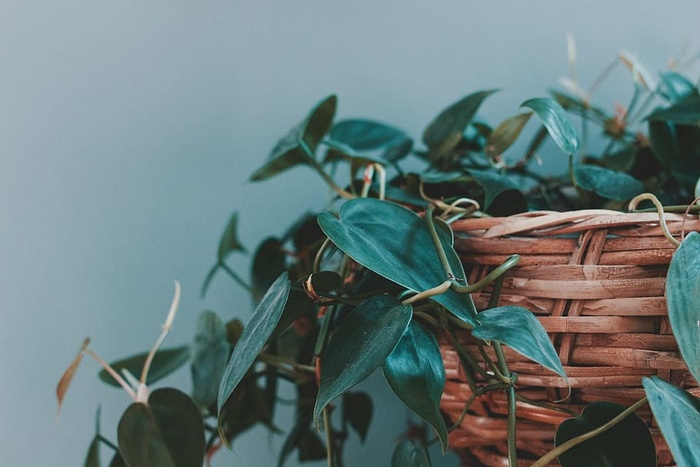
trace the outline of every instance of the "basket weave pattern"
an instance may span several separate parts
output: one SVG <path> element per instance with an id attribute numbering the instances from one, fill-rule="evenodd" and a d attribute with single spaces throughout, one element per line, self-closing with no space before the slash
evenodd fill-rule
<path id="1" fill-rule="evenodd" d="M 665 276 L 675 248 L 662 234 L 657 213 L 624 213 L 602 210 L 587 210 L 563 213 L 535 212 L 504 218 L 476 218 L 454 222 L 455 247 L 463 261 L 470 283 L 475 283 L 514 252 L 521 256 L 521 262 L 507 273 L 498 305 L 520 305 L 535 313 L 549 334 L 568 375 L 571 394 L 562 378 L 505 347 L 510 370 L 518 374 L 517 391 L 531 400 L 549 402 L 566 400 L 557 404 L 580 413 L 587 403 L 602 400 L 630 405 L 645 396 L 640 382 L 643 376 L 658 376 L 682 388 L 694 388 L 695 384 L 679 354 L 667 317 L 665 297 Z M 507 401 L 501 391 L 489 393 L 476 399 L 461 425 L 450 434 L 450 445 L 462 453 L 464 465 L 506 465 Z M 517 441 L 522 465 L 526 466 L 552 448 L 556 426 L 571 415 L 518 400 L 516 412 L 518 417 Z M 448 378 L 441 404 L 444 412 L 453 420 L 458 419 L 466 401 L 472 394 L 455 349 L 445 340 L 440 344 Z M 650 425 L 657 447 L 658 466 L 675 465 L 647 407 L 637 413 Z M 670 231 L 678 238 L 682 231 L 700 230 L 698 217 L 667 213 L 666 221 Z M 467 332 L 457 337 L 472 355 L 479 356 L 477 344 Z M 490 297 L 490 289 L 473 295 L 478 310 L 486 308 Z"/>

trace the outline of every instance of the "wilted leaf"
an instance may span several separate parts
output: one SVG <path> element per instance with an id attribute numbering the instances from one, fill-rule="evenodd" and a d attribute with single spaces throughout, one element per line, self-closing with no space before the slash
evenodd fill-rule
<path id="1" fill-rule="evenodd" d="M 628 200 L 645 191 L 644 183 L 625 173 L 617 172 L 601 167 L 590 165 L 578 164 L 574 166 L 574 175 L 577 185 L 586 191 L 593 192 L 601 197 L 621 201 Z"/>
<path id="2" fill-rule="evenodd" d="M 118 427 L 118 443 L 120 453 L 129 467 L 201 467 L 205 450 L 204 425 L 199 408 L 189 396 L 175 389 L 166 388 L 153 391 L 150 395 L 147 404 L 135 402 L 130 405 L 120 420 Z"/>
<path id="3" fill-rule="evenodd" d="M 529 120 L 532 114 L 529 112 L 513 116 L 501 122 L 496 128 L 488 137 L 485 149 L 486 154 L 491 157 L 495 157 L 500 155 L 514 143 Z"/>
<path id="4" fill-rule="evenodd" d="M 58 404 L 58 410 L 60 411 L 65 394 L 82 360 L 84 350 L 89 345 L 90 339 L 86 338 L 83 343 L 79 352 L 60 378 L 56 391 Z"/>
<path id="5" fill-rule="evenodd" d="M 218 390 L 224 370 L 226 366 L 231 349 L 227 336 L 227 327 L 223 322 L 214 312 L 207 310 L 200 315 L 195 334 L 193 346 L 193 356 L 191 367 L 193 390 L 192 395 L 194 400 L 202 407 L 211 407 L 216 401 Z"/>
<path id="6" fill-rule="evenodd" d="M 548 98 L 535 98 L 523 102 L 521 106 L 533 110 L 538 116 L 548 131 L 554 141 L 565 153 L 570 155 L 576 153 L 579 147 L 579 141 L 575 131 L 564 109 L 555 100 Z"/>
<path id="7" fill-rule="evenodd" d="M 372 419 L 373 411 L 373 404 L 371 399 L 365 392 L 346 392 L 343 397 L 343 420 L 347 421 L 360 438 L 361 441 L 364 442 Z"/>
<path id="8" fill-rule="evenodd" d="M 447 428 L 440 412 L 440 402 L 445 383 L 445 371 L 439 346 L 434 335 L 426 330 L 415 321 L 411 321 L 397 345 L 383 363 L 383 372 L 394 392 L 404 404 L 434 428 L 441 441 L 443 452 L 447 450 Z"/>
<path id="9" fill-rule="evenodd" d="M 411 439 L 404 439 L 396 447 L 393 453 L 391 463 L 391 467 L 431 467 L 430 457 L 427 450 L 423 444 L 418 441 Z"/>
<path id="10" fill-rule="evenodd" d="M 501 342 L 526 357 L 553 371 L 564 378 L 566 377 L 563 367 L 550 339 L 542 325 L 532 312 L 522 307 L 510 306 L 502 306 L 485 310 L 478 315 L 480 324 L 472 330 L 472 335 L 476 338 L 489 341 L 493 340 Z"/>
<path id="11" fill-rule="evenodd" d="M 613 427 L 594 437 L 575 446 L 557 458 L 563 467 L 596 467 L 600 466 L 617 467 L 633 466 L 638 467 L 656 467 L 656 455 L 654 441 L 645 422 L 637 414 L 631 414 Z M 624 411 L 626 407 L 610 402 L 599 401 L 588 404 L 580 417 L 569 419 L 560 424 L 556 432 L 555 445 L 560 445 L 569 440 L 600 427 L 614 418 Z"/>
<path id="12" fill-rule="evenodd" d="M 152 361 L 147 378 L 146 384 L 150 385 L 174 372 L 189 361 L 190 355 L 190 346 L 175 347 L 177 348 L 164 349 L 157 351 Z M 125 369 L 134 376 L 138 378 L 140 376 L 149 352 L 144 352 L 109 364 L 119 375 Z M 119 383 L 105 370 L 101 370 L 98 376 L 104 382 L 115 387 L 121 387 Z"/>
<path id="13" fill-rule="evenodd" d="M 371 374 L 387 357 L 400 339 L 412 316 L 412 306 L 403 304 L 391 295 L 380 295 L 369 298 L 356 307 L 340 324 L 333 334 L 322 357 L 319 391 L 314 410 L 314 420 L 318 420 L 325 406 Z"/>

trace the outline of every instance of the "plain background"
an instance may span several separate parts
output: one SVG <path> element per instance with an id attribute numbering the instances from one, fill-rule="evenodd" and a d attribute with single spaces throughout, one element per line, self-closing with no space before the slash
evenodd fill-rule
<path id="1" fill-rule="evenodd" d="M 148 348 L 159 332 L 173 293 L 173 278 L 183 283 L 181 311 L 165 346 L 189 343 L 199 311 L 209 307 L 224 317 L 249 318 L 252 305 L 243 290 L 220 275 L 203 301 L 198 290 L 214 257 L 219 236 L 231 212 L 239 211 L 241 240 L 251 251 L 266 234 L 283 232 L 301 212 L 323 208 L 328 191 L 311 171 L 300 168 L 272 182 L 251 184 L 247 177 L 262 163 L 278 137 L 304 117 L 311 106 L 330 93 L 339 94 L 339 117 L 369 117 L 390 123 L 415 136 L 445 106 L 471 92 L 496 87 L 504 90 L 488 100 L 481 113 L 494 121 L 512 115 L 524 99 L 544 95 L 567 71 L 565 33 L 576 34 L 580 80 L 585 87 L 625 47 L 656 73 L 687 44 L 691 53 L 700 50 L 697 22 L 700 12 L 698 0 L 675 1 L 499 2 L 444 0 L 153 1 L 48 1 L 22 2 L 1 0 L 0 11 L 0 464 L 10 466 L 81 466 L 92 434 L 95 409 L 103 404 L 102 433 L 113 439 L 118 418 L 129 402 L 127 395 L 96 380 L 97 365 L 86 359 L 68 395 L 59 420 L 56 416 L 55 384 L 86 335 L 93 338 L 92 348 L 109 361 Z M 381 395 L 366 449 L 351 445 L 348 465 L 387 466 L 393 446 L 410 415 L 389 396 L 381 377 L 370 382 Z M 214 466 L 273 466 L 283 438 L 255 430 L 235 444 L 233 452 L 215 458 Z M 631 75 L 619 67 L 593 100 L 606 108 L 629 97 Z M 163 382 L 189 390 L 189 371 L 185 369 Z M 231 259 L 232 268 L 247 276 L 249 258 L 241 255 Z M 456 465 L 454 457 L 447 457 L 443 465 Z"/>

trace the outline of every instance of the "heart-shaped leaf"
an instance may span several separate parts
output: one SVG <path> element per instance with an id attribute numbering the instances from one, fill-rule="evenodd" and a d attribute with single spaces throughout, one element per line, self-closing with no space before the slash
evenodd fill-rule
<path id="1" fill-rule="evenodd" d="M 617 172 L 601 167 L 590 165 L 576 164 L 574 167 L 574 175 L 577 185 L 586 191 L 593 192 L 602 197 L 619 201 L 628 200 L 645 191 L 644 183 L 625 173 Z"/>
<path id="2" fill-rule="evenodd" d="M 349 119 L 336 123 L 331 130 L 329 136 L 332 141 L 348 147 L 356 151 L 363 151 L 374 150 L 389 147 L 409 138 L 404 132 L 395 128 L 376 121 L 361 119 Z"/>
<path id="3" fill-rule="evenodd" d="M 403 304 L 391 295 L 380 295 L 369 298 L 356 307 L 340 324 L 333 334 L 322 357 L 319 391 L 314 409 L 314 420 L 318 421 L 319 417 L 326 405 L 366 378 L 386 359 L 398 342 L 409 323 L 412 315 L 412 306 Z"/>
<path id="4" fill-rule="evenodd" d="M 430 124 L 425 130 L 423 134 L 423 141 L 430 151 L 431 159 L 438 158 L 448 153 L 460 142 L 467 127 L 472 120 L 482 103 L 485 99 L 497 90 L 487 90 L 470 94 L 442 111 Z"/>
<path id="5" fill-rule="evenodd" d="M 258 247 L 254 255 L 251 270 L 251 284 L 253 288 L 253 295 L 256 303 L 260 300 L 265 292 L 270 286 L 286 269 L 286 263 L 287 257 L 283 249 L 282 243 L 278 238 L 271 237 L 264 240 Z"/>
<path id="6" fill-rule="evenodd" d="M 670 263 L 666 284 L 666 292 L 669 320 L 683 359 L 696 380 L 700 382 L 700 328 L 700 234 L 692 231 L 683 241 L 676 251 Z"/>
<path id="7" fill-rule="evenodd" d="M 552 99 L 548 98 L 534 98 L 521 103 L 521 107 L 525 107 L 534 111 L 547 129 L 550 135 L 554 141 L 565 153 L 570 155 L 575 154 L 579 147 L 579 141 L 576 132 L 565 111 L 559 103 Z"/>
<path id="8" fill-rule="evenodd" d="M 307 118 L 291 130 L 287 135 L 280 139 L 269 155 L 268 161 L 251 176 L 251 181 L 258 181 L 269 178 L 297 165 L 311 163 L 317 147 L 330 128 L 334 117 L 337 105 L 337 99 L 335 95 L 331 95 L 320 102 L 310 113 Z"/>
<path id="9" fill-rule="evenodd" d="M 371 399 L 365 392 L 346 392 L 343 397 L 343 420 L 348 423 L 359 436 L 361 441 L 365 441 L 373 413 L 373 404 Z"/>
<path id="10" fill-rule="evenodd" d="M 382 367 L 384 375 L 395 393 L 409 408 L 434 428 L 441 441 L 443 452 L 447 450 L 447 428 L 440 411 L 440 400 L 445 386 L 445 371 L 439 346 L 434 334 L 427 331 L 415 321 L 411 321 L 398 344 L 384 362 Z"/>
<path id="11" fill-rule="evenodd" d="M 217 411 L 220 416 L 222 409 L 237 386 L 241 381 L 260 353 L 278 324 L 289 295 L 291 284 L 285 271 L 272 285 L 258 305 L 250 321 L 244 330 L 229 360 L 223 375 L 217 398 Z M 221 418 L 219 417 L 219 429 L 221 433 Z"/>
<path id="12" fill-rule="evenodd" d="M 541 323 L 532 312 L 522 307 L 510 306 L 503 306 L 485 310 L 478 315 L 479 325 L 472 330 L 472 335 L 478 339 L 499 341 L 526 357 L 565 378 L 566 376 L 563 367 L 550 339 Z"/>
<path id="13" fill-rule="evenodd" d="M 644 378 L 642 381 L 651 409 L 678 466 L 700 466 L 700 451 L 698 447 L 700 443 L 700 400 L 686 392 L 656 377 Z"/>
<path id="14" fill-rule="evenodd" d="M 207 310 L 200 315 L 192 347 L 193 351 L 193 356 L 191 367 L 193 390 L 192 394 L 193 398 L 200 406 L 209 408 L 215 404 L 219 386 L 226 366 L 231 349 L 228 340 L 227 326 L 213 311 Z"/>
<path id="15" fill-rule="evenodd" d="M 495 157 L 500 155 L 514 143 L 531 117 L 532 113 L 528 112 L 519 114 L 506 119 L 500 123 L 492 133 L 488 136 L 485 149 L 486 154 L 491 157 Z"/>
<path id="16" fill-rule="evenodd" d="M 146 384 L 150 385 L 167 376 L 187 363 L 190 357 L 190 346 L 181 346 L 174 348 L 164 349 L 157 351 L 153 359 L 147 378 Z M 138 378 L 141 372 L 149 352 L 144 352 L 109 364 L 119 374 L 126 370 L 134 376 Z M 98 376 L 104 382 L 115 387 L 122 387 L 106 370 L 101 370 Z"/>
<path id="17" fill-rule="evenodd" d="M 424 219 L 407 209 L 392 202 L 366 198 L 349 200 L 340 209 L 340 220 L 327 211 L 318 215 L 318 222 L 322 229 L 335 245 L 363 266 L 409 290 L 420 292 L 434 287 L 444 282 L 446 277 Z M 459 294 L 450 290 L 432 299 L 444 306 L 456 316 L 472 326 L 476 324 L 476 311 L 470 295 Z M 451 245 L 450 237 L 438 228 L 442 245 L 452 269 L 458 280 L 466 281 L 461 261 Z"/>
<path id="18" fill-rule="evenodd" d="M 199 407 L 189 396 L 173 388 L 164 388 L 151 392 L 147 404 L 137 402 L 130 405 L 120 420 L 118 427 L 118 440 L 119 450 L 128 467 L 201 467 L 205 452 L 204 424 Z"/>
<path id="19" fill-rule="evenodd" d="M 391 467 L 431 467 L 430 457 L 427 450 L 423 444 L 418 441 L 411 439 L 403 439 L 396 447 L 393 453 L 391 461 Z"/>
<path id="20" fill-rule="evenodd" d="M 656 452 L 653 438 L 645 422 L 637 414 L 631 414 L 611 428 L 598 435 L 575 446 L 558 457 L 562 467 L 622 467 L 633 466 L 644 467 L 656 467 Z M 569 440 L 598 428 L 610 421 L 624 411 L 626 407 L 610 402 L 599 401 L 588 404 L 585 408 L 581 416 L 566 420 L 559 425 L 556 433 L 555 442 L 557 446 Z"/>
<path id="21" fill-rule="evenodd" d="M 700 97 L 692 97 L 683 100 L 669 107 L 660 109 L 653 112 L 647 116 L 647 120 L 652 121 L 661 121 L 669 123 L 673 123 L 681 125 L 696 126 L 700 123 Z"/>
<path id="22" fill-rule="evenodd" d="M 698 97 L 698 91 L 692 82 L 682 75 L 676 72 L 664 72 L 660 74 L 661 82 L 663 86 L 661 90 L 664 96 L 672 103 L 677 103 L 689 98 Z"/>

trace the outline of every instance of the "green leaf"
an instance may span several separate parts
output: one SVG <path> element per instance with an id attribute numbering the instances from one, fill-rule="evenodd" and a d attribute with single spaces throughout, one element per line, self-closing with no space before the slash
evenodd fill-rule
<path id="1" fill-rule="evenodd" d="M 619 201 L 628 200 L 645 191 L 644 183 L 625 173 L 612 171 L 612 170 L 592 165 L 576 164 L 574 167 L 574 175 L 577 185 L 586 191 L 593 192 L 602 197 Z"/>
<path id="2" fill-rule="evenodd" d="M 442 111 L 430 124 L 425 130 L 423 134 L 423 142 L 429 148 L 433 158 L 438 158 L 450 152 L 460 142 L 467 127 L 472 120 L 482 103 L 485 99 L 497 90 L 487 90 L 470 94 Z"/>
<path id="3" fill-rule="evenodd" d="M 656 377 L 645 378 L 642 381 L 651 409 L 658 424 L 676 462 L 680 466 L 700 466 L 700 451 L 698 447 L 700 443 L 700 399 Z"/>
<path id="4" fill-rule="evenodd" d="M 670 263 L 666 283 L 666 292 L 669 320 L 683 359 L 696 380 L 700 382 L 700 331 L 700 233 L 691 231 L 686 237 L 676 251 Z"/>
<path id="5" fill-rule="evenodd" d="M 604 110 L 598 107 L 592 107 L 589 103 L 585 102 L 579 97 L 554 90 L 550 90 L 549 92 L 558 103 L 566 110 L 584 117 L 586 118 L 590 118 L 602 124 L 603 123 L 610 118 Z"/>
<path id="6" fill-rule="evenodd" d="M 364 151 L 380 149 L 393 146 L 410 138 L 402 131 L 395 128 L 376 121 L 361 119 L 349 119 L 336 123 L 331 130 L 329 136 L 332 141 L 348 147 L 355 151 Z"/>
<path id="7" fill-rule="evenodd" d="M 389 355 L 401 337 L 412 316 L 412 306 L 403 304 L 391 295 L 380 295 L 369 298 L 356 307 L 340 324 L 333 334 L 322 357 L 319 390 L 314 410 L 314 420 L 318 420 L 325 406 L 371 374 Z"/>
<path id="8" fill-rule="evenodd" d="M 213 311 L 207 310 L 200 314 L 192 346 L 193 356 L 191 367 L 193 390 L 192 395 L 194 400 L 202 407 L 210 407 L 215 404 L 219 386 L 226 366 L 231 349 L 228 340 L 227 326 Z"/>
<path id="9" fill-rule="evenodd" d="M 494 201 L 502 195 L 505 199 L 499 204 L 506 206 L 508 212 L 498 214 L 508 215 L 527 211 L 527 201 L 517 185 L 512 180 L 507 177 L 491 171 L 485 170 L 470 169 L 468 172 L 474 179 L 484 190 L 484 199 L 482 209 L 487 212 Z"/>
<path id="10" fill-rule="evenodd" d="M 445 386 L 445 371 L 439 346 L 434 334 L 427 331 L 415 321 L 411 321 L 398 344 L 384 362 L 382 367 L 384 375 L 395 393 L 409 408 L 434 428 L 440 439 L 444 453 L 447 448 L 447 428 L 440 411 L 440 400 Z"/>
<path id="11" fill-rule="evenodd" d="M 347 422 L 359 436 L 361 441 L 364 442 L 372 419 L 373 411 L 373 404 L 371 399 L 365 392 L 346 392 L 343 397 L 343 420 Z"/>
<path id="12" fill-rule="evenodd" d="M 267 342 L 279 321 L 289 294 L 291 284 L 285 272 L 274 282 L 258 305 L 254 314 L 243 332 L 230 358 L 223 375 L 217 399 L 217 411 L 220 416 L 223 407 L 227 402 L 233 391 L 243 378 Z M 221 417 L 218 424 L 221 431 Z"/>
<path id="13" fill-rule="evenodd" d="M 100 456 L 100 443 L 99 439 L 96 435 L 92 441 L 89 447 L 84 464 L 84 467 L 101 467 Z"/>
<path id="14" fill-rule="evenodd" d="M 660 74 L 661 82 L 663 86 L 661 90 L 663 95 L 672 103 L 678 103 L 689 98 L 698 97 L 698 91 L 692 82 L 682 75 L 676 72 L 664 72 Z"/>
<path id="15" fill-rule="evenodd" d="M 692 97 L 681 101 L 669 107 L 657 110 L 647 116 L 647 120 L 652 121 L 661 121 L 669 123 L 673 123 L 681 125 L 696 126 L 700 125 L 700 97 Z"/>
<path id="16" fill-rule="evenodd" d="M 323 460 L 327 458 L 327 454 L 326 447 L 317 434 L 308 428 L 301 436 L 298 445 L 298 458 L 300 462 L 305 462 Z"/>
<path id="17" fill-rule="evenodd" d="M 567 155 L 575 154 L 579 147 L 579 141 L 575 131 L 564 109 L 555 100 L 548 98 L 535 98 L 523 102 L 521 106 L 533 110 L 539 117 L 554 141 Z"/>
<path id="18" fill-rule="evenodd" d="M 126 463 L 123 458 L 119 452 L 116 452 L 113 457 L 109 465 L 109 467 L 129 467 Z"/>
<path id="19" fill-rule="evenodd" d="M 563 367 L 548 335 L 542 325 L 532 312 L 522 307 L 510 306 L 503 306 L 485 310 L 478 315 L 480 324 L 472 330 L 472 335 L 476 338 L 489 341 L 493 340 L 498 341 L 510 347 L 522 355 L 566 378 Z"/>
<path id="20" fill-rule="evenodd" d="M 282 138 L 278 142 L 268 157 L 268 162 L 258 169 L 251 177 L 251 181 L 260 181 L 271 177 L 297 165 L 313 163 L 312 159 L 317 147 L 330 128 L 334 117 L 337 105 L 337 99 L 335 95 L 331 95 L 320 102 L 309 114 L 307 118 L 291 130 Z M 304 146 L 309 150 L 311 154 L 307 153 Z"/>
<path id="21" fill-rule="evenodd" d="M 245 252 L 245 249 L 238 239 L 237 229 L 238 231 L 238 213 L 234 212 L 228 222 L 221 237 L 217 253 L 217 258 L 219 262 L 223 262 L 229 254 L 236 251 Z"/>
<path id="22" fill-rule="evenodd" d="M 392 202 L 366 198 L 349 200 L 341 207 L 339 220 L 329 212 L 320 213 L 317 220 L 322 229 L 335 245 L 363 266 L 413 292 L 421 292 L 443 283 L 446 277 L 424 219 L 411 211 Z M 470 295 L 457 293 L 450 290 L 431 299 L 444 306 L 456 316 L 473 327 L 476 323 L 476 311 Z M 466 284 L 466 280 L 460 259 L 452 247 L 449 236 L 438 228 L 442 244 L 454 273 L 459 280 Z"/>
<path id="23" fill-rule="evenodd" d="M 118 427 L 118 443 L 120 453 L 129 467 L 201 467 L 205 451 L 204 424 L 200 410 L 196 404 L 189 396 L 173 388 L 164 388 L 151 392 L 147 404 L 137 402 L 130 405 L 120 420 Z"/>
<path id="24" fill-rule="evenodd" d="M 282 242 L 276 238 L 271 237 L 264 240 L 258 247 L 254 255 L 251 270 L 251 280 L 255 303 L 259 301 L 270 286 L 287 268 L 286 262 L 287 258 L 283 248 Z"/>
<path id="25" fill-rule="evenodd" d="M 411 439 L 403 439 L 396 447 L 393 453 L 391 461 L 391 467 L 431 467 L 431 461 L 427 450 L 423 444 L 418 441 Z"/>
<path id="26" fill-rule="evenodd" d="M 519 114 L 511 117 L 501 122 L 497 128 L 491 133 L 487 139 L 485 150 L 486 154 L 491 157 L 495 157 L 500 155 L 514 143 L 529 120 L 532 114 L 531 112 Z"/>
<path id="27" fill-rule="evenodd" d="M 189 361 L 190 355 L 190 350 L 189 346 L 181 346 L 174 348 L 164 349 L 157 351 L 153 359 L 147 378 L 146 384 L 150 385 L 167 376 L 178 369 Z M 139 378 L 149 352 L 144 352 L 109 364 L 117 373 L 121 374 L 124 369 L 137 378 Z M 103 382 L 115 387 L 122 387 L 107 371 L 101 370 L 98 375 Z"/>
<path id="28" fill-rule="evenodd" d="M 266 391 L 259 386 L 249 370 L 231 394 L 227 402 L 222 409 L 218 419 L 220 430 L 220 436 L 229 444 L 237 437 L 260 422 L 272 428 L 272 408 L 269 404 Z"/>
<path id="29" fill-rule="evenodd" d="M 596 436 L 573 447 L 557 458 L 563 467 L 623 467 L 632 466 L 639 467 L 656 467 L 656 455 L 654 441 L 646 424 L 637 414 L 631 414 L 611 428 Z M 566 420 L 560 424 L 556 432 L 555 445 L 560 445 L 569 440 L 600 427 L 614 418 L 627 408 L 616 403 L 600 401 L 587 404 L 581 416 Z"/>

